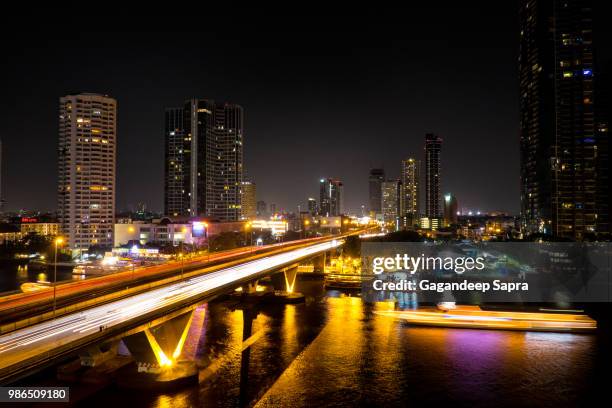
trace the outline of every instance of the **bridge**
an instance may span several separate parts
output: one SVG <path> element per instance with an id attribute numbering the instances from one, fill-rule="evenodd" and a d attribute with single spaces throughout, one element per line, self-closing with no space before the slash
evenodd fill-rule
<path id="1" fill-rule="evenodd" d="M 62 361 L 71 356 L 80 355 L 82 365 L 94 366 L 112 354 L 122 339 L 142 371 L 155 373 L 173 365 L 179 356 L 191 323 L 192 311 L 200 304 L 211 300 L 238 287 L 243 287 L 245 292 L 255 290 L 257 280 L 284 270 L 287 289 L 292 289 L 298 264 L 303 261 L 321 256 L 343 244 L 346 236 L 357 232 L 338 236 L 304 240 L 246 254 L 242 252 L 229 257 L 227 262 L 211 266 L 201 259 L 186 265 L 190 269 L 185 272 L 185 265 L 181 261 L 179 277 L 176 262 L 170 279 L 162 272 L 154 282 L 119 290 L 123 295 L 112 301 L 112 293 L 107 293 L 111 300 L 103 297 L 96 305 L 89 307 L 87 302 L 65 305 L 49 319 L 49 310 L 44 311 L 45 319 L 38 314 L 21 321 L 31 322 L 22 328 L 3 326 L 4 334 L 0 335 L 0 384 L 10 383 L 35 371 Z M 35 297 L 34 302 L 48 302 L 49 292 L 44 300 Z M 15 311 L 24 306 L 21 302 L 16 302 Z M 288 280 L 287 274 L 289 270 L 293 272 Z"/>

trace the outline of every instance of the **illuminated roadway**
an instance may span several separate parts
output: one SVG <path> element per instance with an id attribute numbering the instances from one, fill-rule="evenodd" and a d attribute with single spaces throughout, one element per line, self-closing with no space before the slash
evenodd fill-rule
<path id="1" fill-rule="evenodd" d="M 57 293 L 58 298 L 73 296 L 82 293 L 92 293 L 92 291 L 107 288 L 113 285 L 129 284 L 130 282 L 145 278 L 154 278 L 158 275 L 175 271 L 181 267 L 181 260 L 161 264 L 143 267 L 136 267 L 132 272 L 131 268 L 127 268 L 120 272 L 104 276 L 97 276 L 78 281 L 58 282 Z M 275 244 L 258 247 L 251 247 L 234 249 L 208 255 L 203 255 L 187 259 L 182 262 L 185 269 L 189 268 L 195 265 L 201 266 L 203 262 L 209 263 L 230 260 L 239 256 L 254 255 L 277 248 L 315 241 L 321 238 L 313 238 L 279 244 Z M 51 303 L 51 287 L 40 291 L 14 294 L 0 298 L 0 317 L 9 317 L 9 313 L 17 308 L 29 307 L 38 302 Z"/>
<path id="2" fill-rule="evenodd" d="M 31 358 L 39 357 L 59 347 L 64 346 L 113 327 L 130 321 L 145 314 L 160 312 L 171 306 L 189 302 L 190 299 L 196 300 L 215 290 L 236 282 L 242 282 L 250 278 L 286 265 L 303 258 L 338 247 L 343 242 L 334 240 L 329 242 L 319 243 L 308 247 L 291 250 L 281 254 L 269 256 L 195 277 L 151 291 L 75 313 L 28 327 L 0 336 L 0 373 L 3 377 L 10 373 L 12 366 Z"/>

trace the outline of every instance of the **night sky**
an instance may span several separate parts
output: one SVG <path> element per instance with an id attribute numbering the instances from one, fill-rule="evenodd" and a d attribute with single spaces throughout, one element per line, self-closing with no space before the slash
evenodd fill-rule
<path id="1" fill-rule="evenodd" d="M 322 23 L 274 26 L 252 22 L 210 32 L 160 31 L 159 25 L 150 24 L 136 30 L 133 24 L 114 24 L 106 32 L 72 31 L 49 25 L 4 31 L 0 44 L 3 50 L 0 136 L 4 146 L 3 189 L 7 210 L 28 209 L 55 210 L 58 97 L 77 91 L 106 93 L 118 100 L 117 210 L 132 209 L 141 201 L 154 211 L 163 209 L 163 108 L 181 105 L 186 98 L 198 97 L 238 103 L 245 108 L 245 164 L 248 177 L 257 184 L 258 199 L 294 212 L 310 196 L 318 197 L 318 179 L 324 176 L 340 178 L 345 184 L 345 208 L 357 212 L 362 204 L 367 205 L 368 187 L 367 178 L 370 167 L 383 166 L 390 177 L 399 177 L 400 159 L 412 156 L 423 159 L 424 134 L 431 131 L 443 137 L 442 166 L 442 189 L 456 194 L 460 208 L 519 211 L 519 164 L 517 54 L 518 43 L 516 2 L 495 2 L 495 8 L 464 9 L 444 7 L 414 10 L 401 18 L 351 21 L 340 27 L 331 18 Z"/>

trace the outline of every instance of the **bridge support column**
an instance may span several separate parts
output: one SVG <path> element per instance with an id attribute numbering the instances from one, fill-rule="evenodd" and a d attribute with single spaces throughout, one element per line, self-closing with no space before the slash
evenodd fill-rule
<path id="1" fill-rule="evenodd" d="M 325 267 L 327 259 L 327 252 L 324 252 L 324 253 L 317 257 L 313 259 L 314 272 L 317 273 L 324 273 L 325 271 Z"/>
<path id="2" fill-rule="evenodd" d="M 243 287 L 243 293 L 250 294 L 256 293 L 256 291 L 258 284 L 259 280 L 255 280 L 255 281 L 250 282 L 244 286 Z"/>
<path id="3" fill-rule="evenodd" d="M 291 293 L 293 293 L 297 276 L 298 268 L 299 267 L 295 267 L 283 270 L 286 292 Z"/>
<path id="4" fill-rule="evenodd" d="M 194 311 L 178 316 L 152 328 L 148 328 L 141 332 L 128 336 L 123 339 L 128 349 L 136 361 L 138 368 L 138 372 L 153 373 L 160 373 L 165 369 L 171 368 L 177 361 L 181 353 L 193 319 Z"/>
<path id="5" fill-rule="evenodd" d="M 117 341 L 110 343 L 112 342 L 103 343 L 89 347 L 79 353 L 79 358 L 82 366 L 87 367 L 95 367 L 113 358 L 117 355 L 117 351 L 119 346 L 119 341 Z"/>
<path id="6" fill-rule="evenodd" d="M 288 293 L 293 293 L 295 288 L 295 283 L 297 279 L 298 266 L 293 266 L 281 270 L 277 273 L 271 276 L 272 283 L 275 291 L 287 292 Z"/>

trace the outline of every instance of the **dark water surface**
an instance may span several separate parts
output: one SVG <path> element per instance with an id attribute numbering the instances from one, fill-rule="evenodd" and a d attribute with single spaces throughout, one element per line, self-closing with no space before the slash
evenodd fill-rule
<path id="1" fill-rule="evenodd" d="M 53 277 L 54 271 L 52 267 L 45 269 L 35 268 L 28 266 L 27 262 L 23 262 L 0 260 L 0 293 L 11 292 L 20 290 L 20 285 L 26 282 L 30 282 L 45 281 L 49 282 L 53 281 Z M 81 276 L 72 274 L 72 267 L 68 267 L 58 266 L 57 271 L 57 278 L 58 282 L 62 281 L 79 280 L 84 278 Z"/>
<path id="2" fill-rule="evenodd" d="M 297 305 L 276 305 L 240 310 L 235 302 L 225 301 L 202 306 L 196 312 L 182 358 L 195 358 L 200 368 L 199 385 L 171 393 L 161 393 L 108 388 L 83 402 L 82 406 L 182 407 L 291 406 L 431 406 L 444 403 L 454 407 L 544 406 L 555 407 L 583 405 L 594 406 L 599 395 L 609 398 L 610 378 L 609 338 L 604 334 L 589 335 L 536 333 L 410 327 L 390 318 L 374 314 L 373 310 L 391 308 L 389 303 L 366 304 L 358 297 L 324 290 L 321 282 L 298 282 L 298 290 L 308 295 L 306 303 Z M 250 338 L 254 343 L 243 352 L 244 323 L 253 317 Z"/>

